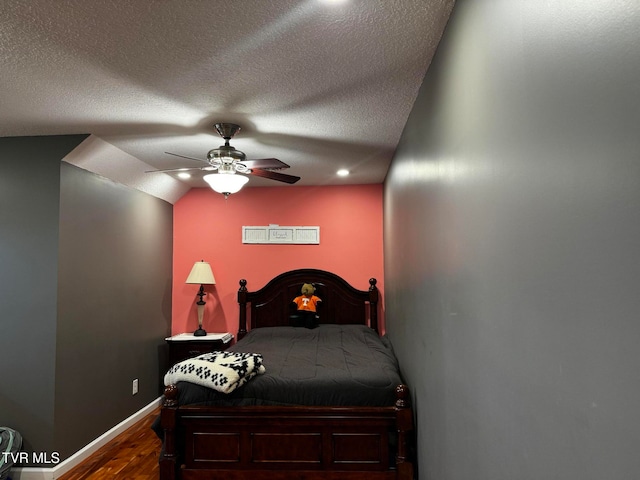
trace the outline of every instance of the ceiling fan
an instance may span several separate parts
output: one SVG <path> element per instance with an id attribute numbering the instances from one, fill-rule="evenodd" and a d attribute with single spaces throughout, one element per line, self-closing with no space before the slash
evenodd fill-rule
<path id="1" fill-rule="evenodd" d="M 227 196 L 238 191 L 247 183 L 248 179 L 245 175 L 236 175 L 236 173 L 253 175 L 290 184 L 296 183 L 301 177 L 281 173 L 275 170 L 290 168 L 283 162 L 274 158 L 247 160 L 245 154 L 231 146 L 229 142 L 242 129 L 239 125 L 231 123 L 216 123 L 214 126 L 218 134 L 225 140 L 225 144 L 208 152 L 206 160 L 190 157 L 169 152 L 165 154 L 200 162 L 206 164 L 199 167 L 188 167 L 154 170 L 146 173 L 198 170 L 216 172 L 204 176 L 203 179 L 209 183 L 214 190 Z"/>

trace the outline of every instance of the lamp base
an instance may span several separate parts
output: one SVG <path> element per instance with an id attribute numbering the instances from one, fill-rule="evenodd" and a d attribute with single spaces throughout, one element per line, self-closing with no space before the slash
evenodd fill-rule
<path id="1" fill-rule="evenodd" d="M 196 336 L 206 336 L 207 334 L 205 330 L 201 328 L 198 328 L 194 333 L 193 335 Z"/>

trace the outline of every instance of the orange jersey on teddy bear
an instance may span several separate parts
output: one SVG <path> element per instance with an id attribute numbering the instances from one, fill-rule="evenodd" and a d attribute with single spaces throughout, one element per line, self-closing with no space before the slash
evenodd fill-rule
<path id="1" fill-rule="evenodd" d="M 314 295 L 310 296 L 302 295 L 295 298 L 294 302 L 297 306 L 297 310 L 306 311 L 316 312 L 316 307 L 317 303 L 321 301 L 321 299 Z"/>

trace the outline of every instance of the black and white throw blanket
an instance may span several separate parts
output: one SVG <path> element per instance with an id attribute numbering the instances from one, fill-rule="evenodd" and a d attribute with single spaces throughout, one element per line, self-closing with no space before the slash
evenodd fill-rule
<path id="1" fill-rule="evenodd" d="M 174 384 L 180 381 L 190 382 L 214 389 L 223 393 L 229 393 L 243 385 L 253 377 L 266 371 L 260 354 L 232 352 L 210 352 L 175 364 L 167 373 L 164 378 L 164 385 Z"/>

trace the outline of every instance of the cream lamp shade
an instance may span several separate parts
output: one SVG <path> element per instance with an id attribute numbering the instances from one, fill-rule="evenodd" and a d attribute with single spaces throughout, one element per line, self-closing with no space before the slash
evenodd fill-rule
<path id="1" fill-rule="evenodd" d="M 208 284 L 212 285 L 216 283 L 212 270 L 209 263 L 204 261 L 195 262 L 195 263 L 185 283 L 188 284 Z"/>

